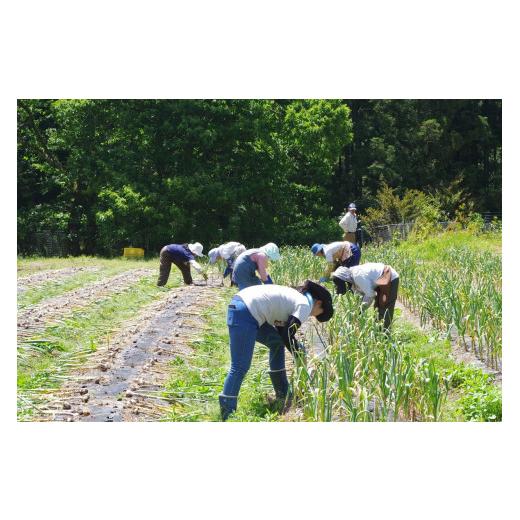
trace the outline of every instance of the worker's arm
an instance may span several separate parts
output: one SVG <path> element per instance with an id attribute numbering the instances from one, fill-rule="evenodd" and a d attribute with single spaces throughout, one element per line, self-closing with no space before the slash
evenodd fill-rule
<path id="1" fill-rule="evenodd" d="M 263 283 L 268 282 L 267 263 L 268 263 L 266 255 L 262 253 L 258 253 L 257 259 L 256 264 L 257 262 L 257 270 L 259 274 L 262 281 Z"/>
<path id="2" fill-rule="evenodd" d="M 290 315 L 286 324 L 282 327 L 276 327 L 287 349 L 293 354 L 297 351 L 302 351 L 304 350 L 301 344 L 295 339 L 295 335 L 301 324 L 300 320 L 294 316 Z"/>
<path id="3" fill-rule="evenodd" d="M 324 281 L 328 280 L 335 269 L 335 264 L 330 262 L 327 263 L 327 267 L 326 269 L 323 277 Z"/>
<path id="4" fill-rule="evenodd" d="M 201 274 L 204 279 L 207 280 L 207 275 L 203 270 L 202 266 L 195 260 L 189 260 L 189 264 L 200 274 Z"/>
<path id="5" fill-rule="evenodd" d="M 374 300 L 374 296 L 364 295 L 363 294 L 362 303 L 363 309 L 365 309 L 369 308 L 372 304 Z"/>
<path id="6" fill-rule="evenodd" d="M 372 303 L 376 294 L 374 288 L 374 284 L 367 277 L 363 276 L 359 276 L 354 279 L 353 286 L 356 291 L 362 295 L 362 302 L 363 308 L 368 308 Z"/>

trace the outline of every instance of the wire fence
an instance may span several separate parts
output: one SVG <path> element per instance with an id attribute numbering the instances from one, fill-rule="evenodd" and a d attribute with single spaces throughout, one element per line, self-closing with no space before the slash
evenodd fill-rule
<path id="1" fill-rule="evenodd" d="M 55 231 L 42 231 L 34 233 L 30 253 L 37 254 L 48 257 L 55 256 L 67 256 L 69 253 L 69 246 L 66 233 L 54 230 Z"/>
<path id="2" fill-rule="evenodd" d="M 411 221 L 407 222 L 377 226 L 371 229 L 370 234 L 363 228 L 358 229 L 357 236 L 358 240 L 361 244 L 369 242 L 387 242 L 395 239 L 402 240 L 407 239 L 413 228 L 415 222 Z M 501 219 L 501 213 L 487 213 L 482 215 L 484 222 L 484 230 L 490 230 L 495 219 Z M 445 229 L 451 224 L 455 225 L 455 221 L 444 221 L 437 224 L 443 229 Z"/>
<path id="3" fill-rule="evenodd" d="M 18 254 L 27 255 L 35 254 L 48 257 L 55 256 L 66 256 L 72 254 L 69 241 L 65 232 L 54 230 L 43 230 L 33 234 L 29 244 L 25 243 L 23 249 L 18 243 Z M 395 239 L 399 240 L 403 240 L 407 238 L 413 229 L 414 221 L 406 222 L 378 226 L 373 228 L 369 232 L 361 226 L 356 233 L 358 243 L 361 245 L 370 242 L 387 242 Z M 490 229 L 496 219 L 501 220 L 501 212 L 486 212 L 481 214 L 484 221 L 484 229 Z M 453 221 L 446 221 L 438 223 L 443 229 L 447 228 Z M 145 249 L 149 251 L 145 244 Z M 122 255 L 122 246 L 120 249 Z"/>

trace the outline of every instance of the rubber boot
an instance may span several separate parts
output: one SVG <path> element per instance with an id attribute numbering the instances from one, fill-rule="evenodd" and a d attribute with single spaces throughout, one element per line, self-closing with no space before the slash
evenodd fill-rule
<path id="1" fill-rule="evenodd" d="M 274 403 L 273 403 L 276 410 L 282 412 L 290 405 L 290 401 L 287 398 L 289 390 L 289 385 L 285 368 L 284 370 L 274 371 L 270 371 L 269 374 L 275 393 L 276 399 Z"/>
<path id="2" fill-rule="evenodd" d="M 226 421 L 231 413 L 236 412 L 237 404 L 237 397 L 227 396 L 223 395 L 219 395 L 219 401 L 222 421 Z"/>

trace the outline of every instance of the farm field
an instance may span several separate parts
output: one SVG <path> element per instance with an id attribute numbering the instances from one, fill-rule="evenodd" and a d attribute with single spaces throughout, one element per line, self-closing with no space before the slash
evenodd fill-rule
<path id="1" fill-rule="evenodd" d="M 364 247 L 362 261 L 382 261 L 393 266 L 400 274 L 400 298 L 391 335 L 384 333 L 371 310 L 361 313 L 359 299 L 351 294 L 334 298 L 335 314 L 329 324 L 306 323 L 298 333 L 309 349 L 306 362 L 287 356 L 293 392 L 292 405 L 283 411 L 275 408 L 268 397 L 272 390 L 268 374 L 267 349 L 257 344 L 253 363 L 241 390 L 238 410 L 230 421 L 501 421 L 501 236 L 497 233 L 476 236 L 463 232 L 448 232 L 420 243 L 406 242 Z M 208 283 L 195 275 L 193 286 L 183 286 L 179 270 L 173 268 L 167 287 L 157 287 L 158 259 L 138 261 L 81 257 L 77 258 L 20 258 L 18 264 L 18 418 L 22 421 L 219 421 L 218 399 L 230 363 L 225 309 L 236 289 L 222 286 L 219 269 L 207 265 Z M 281 260 L 271 265 L 270 272 L 275 283 L 294 286 L 307 278 L 319 279 L 326 264 L 310 254 L 308 248 L 283 247 Z"/>

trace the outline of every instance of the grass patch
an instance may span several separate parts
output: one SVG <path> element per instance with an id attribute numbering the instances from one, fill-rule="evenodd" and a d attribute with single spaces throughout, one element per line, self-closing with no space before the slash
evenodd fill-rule
<path id="1" fill-rule="evenodd" d="M 455 361 L 451 353 L 450 341 L 434 330 L 427 334 L 402 318 L 399 309 L 396 309 L 396 319 L 393 325 L 393 331 L 395 339 L 403 344 L 404 348 L 416 359 L 426 359 L 433 362 L 442 376 L 447 380 L 449 387 L 448 400 L 444 408 L 441 421 L 501 421 L 502 415 L 502 401 L 501 390 L 493 382 L 492 376 L 484 373 L 479 368 Z"/>
<path id="2" fill-rule="evenodd" d="M 398 243 L 398 249 L 405 252 L 412 254 L 423 260 L 437 261 L 444 257 L 444 252 L 449 248 L 467 248 L 477 252 L 488 251 L 491 253 L 501 255 L 502 249 L 502 234 L 497 232 L 493 232 L 477 234 L 469 231 L 447 231 L 426 240 L 418 242 L 410 240 L 406 240 Z"/>
<path id="3" fill-rule="evenodd" d="M 395 339 L 402 344 L 411 355 L 418 359 L 426 359 L 434 362 L 437 367 L 446 369 L 453 368 L 453 362 L 451 358 L 451 347 L 448 339 L 443 339 L 442 335 L 433 329 L 428 335 L 403 318 L 402 318 L 400 309 L 395 309 L 393 328 L 393 334 Z"/>
<path id="4" fill-rule="evenodd" d="M 164 419 L 171 421 L 221 421 L 218 400 L 230 364 L 229 341 L 226 319 L 227 307 L 231 298 L 236 291 L 231 288 L 224 288 L 218 302 L 215 306 L 204 311 L 205 330 L 201 337 L 191 342 L 194 354 L 186 358 L 178 357 L 171 362 L 171 375 L 163 395 L 174 403 L 169 414 Z M 256 343 L 252 365 L 245 378 L 240 392 L 237 412 L 227 420 L 229 421 L 253 422 L 278 420 L 278 415 L 270 411 L 267 396 L 272 390 L 268 372 L 268 348 Z"/>

